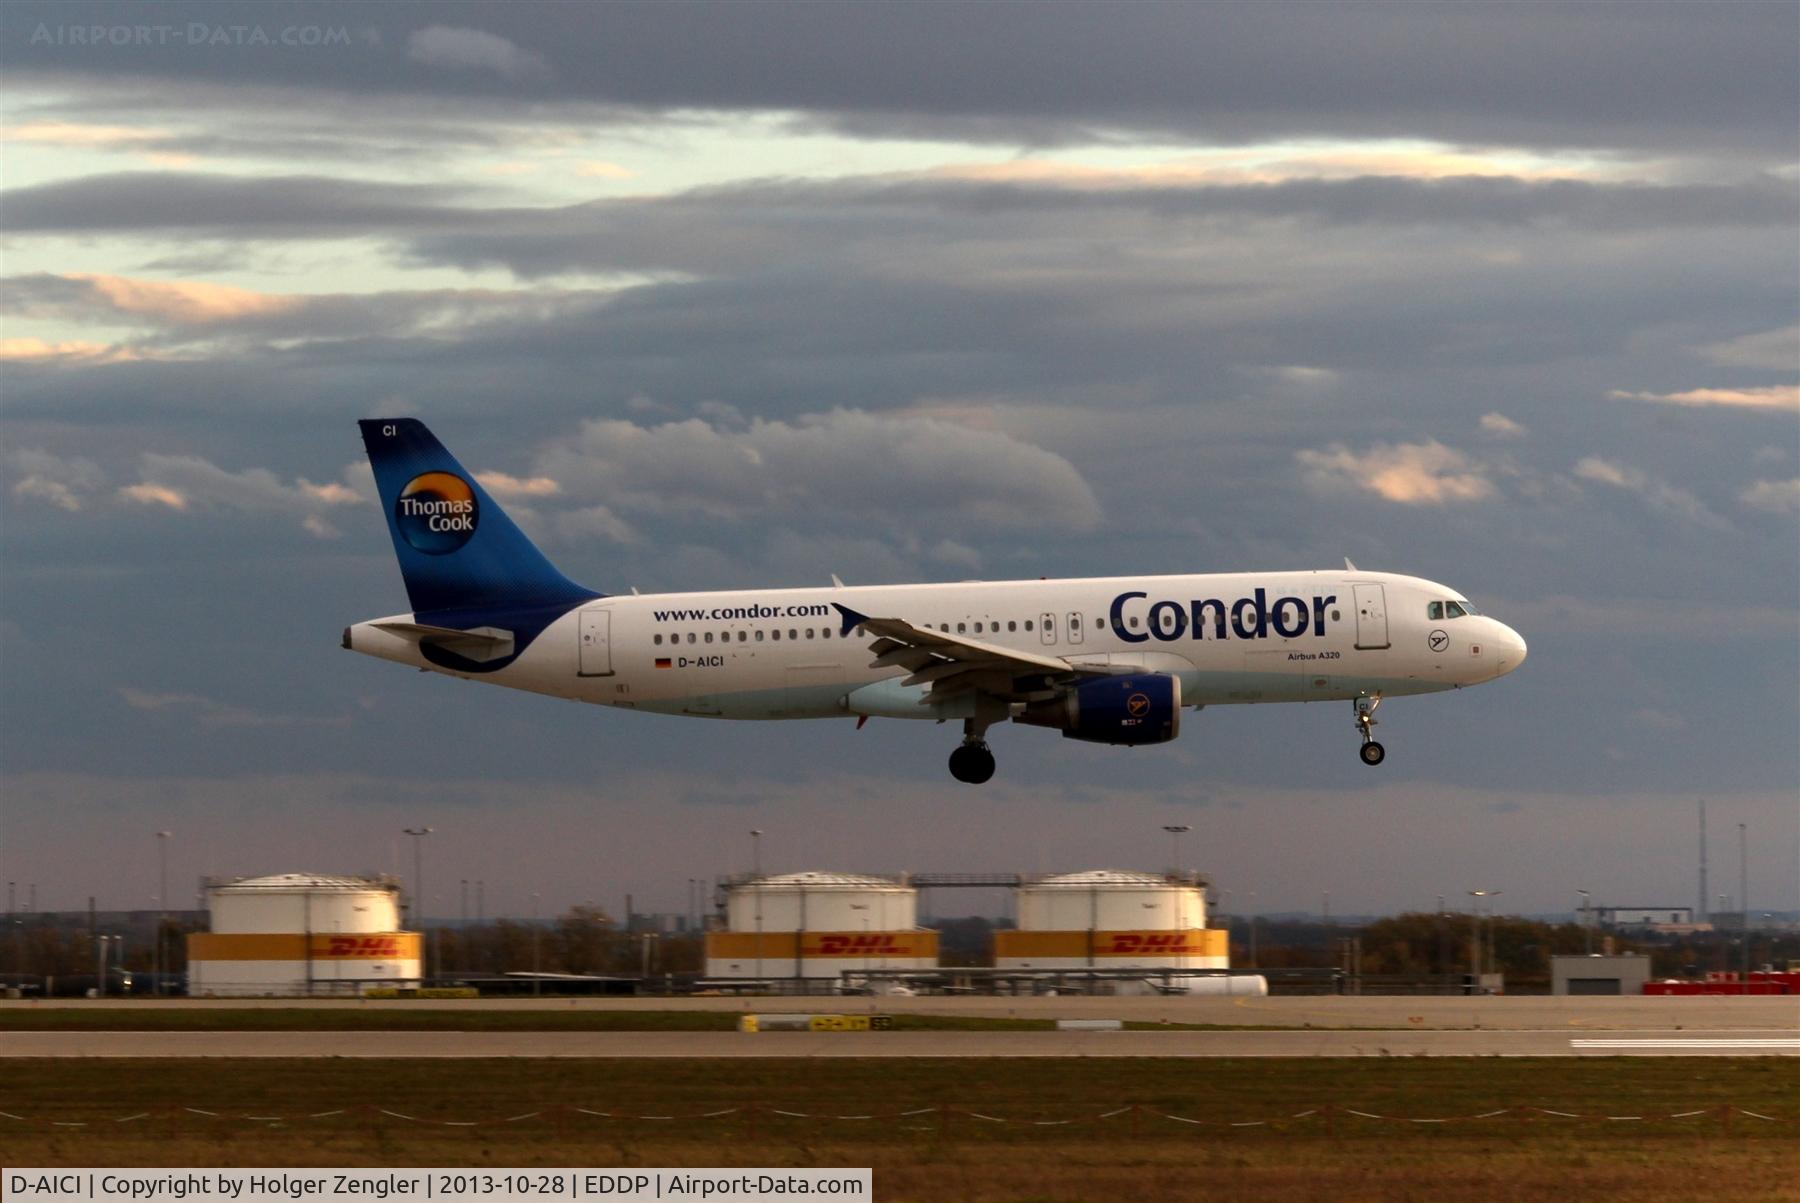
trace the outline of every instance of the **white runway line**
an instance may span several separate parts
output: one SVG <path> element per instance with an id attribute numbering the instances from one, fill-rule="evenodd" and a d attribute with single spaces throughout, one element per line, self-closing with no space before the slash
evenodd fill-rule
<path id="1" fill-rule="evenodd" d="M 1623 1048 L 1628 1049 L 1673 1048 L 1706 1049 L 1725 1048 L 1792 1049 L 1800 1051 L 1800 1038 L 1682 1038 L 1620 1039 L 1589 1038 L 1569 1040 L 1572 1048 Z"/>

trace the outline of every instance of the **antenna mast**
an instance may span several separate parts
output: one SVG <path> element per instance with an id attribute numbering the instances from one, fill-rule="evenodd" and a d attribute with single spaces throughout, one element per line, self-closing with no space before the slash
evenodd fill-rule
<path id="1" fill-rule="evenodd" d="M 1704 798 L 1699 798 L 1698 803 L 1699 832 L 1699 905 L 1696 914 L 1696 922 L 1705 922 L 1708 916 L 1708 892 L 1706 806 Z"/>

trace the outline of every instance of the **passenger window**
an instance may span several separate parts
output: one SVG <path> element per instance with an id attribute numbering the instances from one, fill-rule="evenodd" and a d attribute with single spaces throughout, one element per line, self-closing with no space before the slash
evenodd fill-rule
<path id="1" fill-rule="evenodd" d="M 713 642 L 713 633 L 709 631 L 704 634 L 704 642 L 709 644 Z"/>
<path id="2" fill-rule="evenodd" d="M 1444 616 L 1444 610 L 1443 603 L 1439 601 L 1434 601 L 1428 604 L 1428 620 L 1435 621 L 1441 621 Z"/>
<path id="3" fill-rule="evenodd" d="M 1450 601 L 1445 604 L 1446 617 L 1452 619 L 1465 616 L 1465 612 L 1461 606 L 1455 601 Z"/>
<path id="4" fill-rule="evenodd" d="M 1133 616 L 1128 620 L 1130 628 L 1136 629 L 1139 624 L 1137 616 Z"/>
<path id="5" fill-rule="evenodd" d="M 1033 624 L 1032 620 L 1025 620 L 1024 625 L 1025 631 L 1029 632 L 1033 630 Z"/>
<path id="6" fill-rule="evenodd" d="M 1097 617 L 1094 624 L 1096 629 L 1100 630 L 1104 629 L 1106 624 L 1105 619 Z"/>
<path id="7" fill-rule="evenodd" d="M 812 639 L 815 635 L 814 629 L 808 628 L 805 632 L 806 639 Z"/>
<path id="8" fill-rule="evenodd" d="M 1009 620 L 1007 624 L 1007 628 L 1009 632 L 1017 632 L 1017 624 L 1016 620 Z"/>
<path id="9" fill-rule="evenodd" d="M 966 623 L 960 622 L 956 624 L 957 633 L 961 634 L 966 632 Z"/>
<path id="10" fill-rule="evenodd" d="M 820 638 L 828 638 L 832 636 L 829 628 L 821 628 L 819 634 Z"/>
<path id="11" fill-rule="evenodd" d="M 771 631 L 771 638 L 775 641 L 780 641 L 782 634 L 779 628 Z"/>
<path id="12" fill-rule="evenodd" d="M 653 640 L 654 644 L 659 645 L 663 644 L 663 636 L 659 633 L 654 636 Z"/>
<path id="13" fill-rule="evenodd" d="M 696 641 L 696 634 L 690 631 L 687 635 L 687 642 L 693 645 Z"/>
<path id="14" fill-rule="evenodd" d="M 979 621 L 973 624 L 974 633 L 983 633 L 983 623 Z"/>
<path id="15" fill-rule="evenodd" d="M 748 635 L 746 631 L 738 631 L 738 642 L 742 643 L 748 641 Z"/>
<path id="16" fill-rule="evenodd" d="M 763 631 L 759 629 L 755 634 L 755 641 L 759 642 L 764 641 L 765 635 Z"/>

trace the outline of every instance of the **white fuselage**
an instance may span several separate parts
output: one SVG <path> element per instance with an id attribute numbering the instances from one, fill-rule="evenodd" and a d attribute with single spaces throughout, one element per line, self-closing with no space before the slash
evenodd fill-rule
<path id="1" fill-rule="evenodd" d="M 1075 668 L 1177 675 L 1184 705 L 1334 700 L 1430 693 L 1488 681 L 1513 670 L 1525 659 L 1525 641 L 1506 625 L 1473 613 L 1443 618 L 1445 602 L 1468 608 L 1457 591 L 1419 578 L 1388 573 L 1337 570 L 761 590 L 601 597 L 552 620 L 511 662 L 490 672 L 449 670 L 426 660 L 418 643 L 377 626 L 412 620 L 409 614 L 355 625 L 345 645 L 366 654 L 522 690 L 639 710 L 730 719 L 776 719 L 863 716 L 945 719 L 968 717 L 961 709 L 923 704 L 924 687 L 900 687 L 904 669 L 870 667 L 872 636 L 844 632 L 839 605 L 863 616 L 898 619 L 997 646 L 1065 660 Z"/>

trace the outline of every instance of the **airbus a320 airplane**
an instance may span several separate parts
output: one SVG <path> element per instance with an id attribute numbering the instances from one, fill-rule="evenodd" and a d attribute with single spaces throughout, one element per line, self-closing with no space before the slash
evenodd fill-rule
<path id="1" fill-rule="evenodd" d="M 995 772 L 986 732 L 1003 719 L 1058 730 L 1067 738 L 1116 745 L 1156 744 L 1176 739 L 1184 706 L 1350 700 L 1364 763 L 1378 766 L 1386 753 L 1370 732 L 1384 698 L 1455 689 L 1496 679 L 1523 663 L 1527 646 L 1515 630 L 1478 612 L 1456 590 L 1415 577 L 1356 570 L 1159 576 L 843 587 L 675 594 L 610 596 L 576 585 L 559 573 L 420 421 L 402 418 L 360 421 L 412 612 L 355 624 L 343 631 L 343 648 L 427 670 L 558 697 L 664 714 L 741 719 L 898 718 L 962 722 L 963 737 L 948 764 L 957 781 L 985 783 Z"/>

